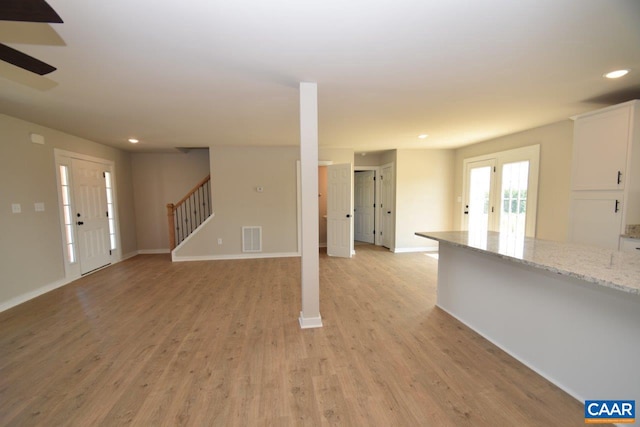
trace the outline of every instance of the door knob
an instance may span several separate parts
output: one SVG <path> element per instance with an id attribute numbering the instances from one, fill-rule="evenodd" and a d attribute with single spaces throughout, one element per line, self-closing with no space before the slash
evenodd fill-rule
<path id="1" fill-rule="evenodd" d="M 77 225 L 82 225 L 85 223 L 83 221 L 79 221 L 78 220 Z"/>
<path id="2" fill-rule="evenodd" d="M 387 214 L 391 214 L 391 211 L 387 211 Z"/>
<path id="3" fill-rule="evenodd" d="M 352 216 L 349 214 L 347 214 L 346 217 L 349 218 Z"/>

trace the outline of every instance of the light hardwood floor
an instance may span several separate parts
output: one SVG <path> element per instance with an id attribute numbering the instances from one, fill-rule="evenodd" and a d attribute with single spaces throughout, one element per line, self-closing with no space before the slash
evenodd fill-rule
<path id="1" fill-rule="evenodd" d="M 321 256 L 321 310 L 324 328 L 300 330 L 297 319 L 300 308 L 300 262 L 297 258 L 171 263 L 168 255 L 141 255 L 101 271 L 0 314 L 0 425 L 22 426 L 165 425 L 220 426 L 305 425 L 392 426 L 584 426 L 582 405 L 434 306 L 437 261 L 423 254 L 396 254 L 371 246 L 359 246 L 355 258 L 348 260 Z"/>

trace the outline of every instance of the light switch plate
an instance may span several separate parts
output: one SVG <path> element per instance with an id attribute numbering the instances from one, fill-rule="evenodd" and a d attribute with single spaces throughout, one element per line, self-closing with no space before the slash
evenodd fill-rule
<path id="1" fill-rule="evenodd" d="M 18 203 L 14 203 L 11 205 L 12 211 L 12 213 L 17 214 L 17 213 L 21 213 L 21 205 Z"/>
<path id="2" fill-rule="evenodd" d="M 34 203 L 35 212 L 41 212 L 45 211 L 45 204 L 42 202 L 38 202 Z"/>

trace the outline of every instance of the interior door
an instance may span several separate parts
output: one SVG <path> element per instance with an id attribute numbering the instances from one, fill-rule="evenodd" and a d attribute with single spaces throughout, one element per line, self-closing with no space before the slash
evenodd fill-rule
<path id="1" fill-rule="evenodd" d="M 355 240 L 361 242 L 374 243 L 375 223 L 375 171 L 370 170 L 368 171 L 356 171 L 354 183 L 354 230 Z"/>
<path id="2" fill-rule="evenodd" d="M 469 162 L 466 166 L 465 177 L 465 195 L 463 217 L 463 228 L 468 230 L 470 239 L 475 242 L 480 243 L 480 241 L 486 240 L 488 230 L 494 230 L 493 224 L 494 218 L 493 193 L 495 177 L 495 159 L 489 159 L 473 162 Z"/>
<path id="3" fill-rule="evenodd" d="M 73 159 L 72 164 L 73 183 L 75 203 L 75 213 L 76 230 L 78 238 L 78 251 L 81 274 L 85 274 L 98 268 L 110 264 L 111 260 L 109 237 L 109 228 L 106 197 L 105 166 L 101 164 L 79 159 Z"/>
<path id="4" fill-rule="evenodd" d="M 392 249 L 394 237 L 394 233 L 393 229 L 394 225 L 394 207 L 393 203 L 394 195 L 393 176 L 394 178 L 393 168 L 393 164 L 383 165 L 380 176 L 381 182 L 381 198 L 380 202 L 381 210 L 381 223 L 382 245 L 387 248 Z"/>
<path id="5" fill-rule="evenodd" d="M 327 166 L 327 254 L 331 256 L 350 258 L 353 252 L 353 172 L 351 164 L 339 164 Z"/>

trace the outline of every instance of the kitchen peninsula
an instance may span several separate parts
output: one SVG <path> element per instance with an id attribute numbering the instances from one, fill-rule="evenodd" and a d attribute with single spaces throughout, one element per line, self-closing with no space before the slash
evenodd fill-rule
<path id="1" fill-rule="evenodd" d="M 588 399 L 633 399 L 640 401 L 640 254 L 523 237 L 513 238 L 494 232 L 473 235 L 467 232 L 419 232 L 415 235 L 439 241 L 437 305 L 526 365 L 581 401 Z"/>

